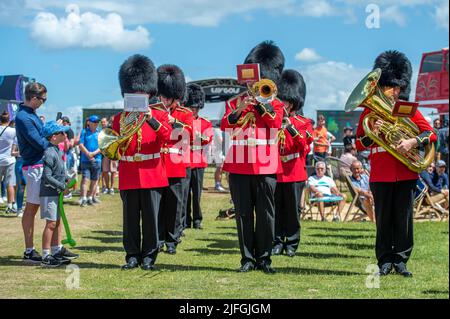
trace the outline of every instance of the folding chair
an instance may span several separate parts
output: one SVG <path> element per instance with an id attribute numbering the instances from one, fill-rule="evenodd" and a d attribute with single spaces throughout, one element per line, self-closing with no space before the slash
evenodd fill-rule
<path id="1" fill-rule="evenodd" d="M 352 211 L 353 207 L 356 207 L 357 209 L 355 213 L 353 213 L 353 215 L 352 222 L 353 220 L 354 222 L 357 217 L 367 217 L 367 213 L 361 203 L 360 199 L 360 195 L 359 193 L 351 181 L 350 176 L 349 174 L 345 174 L 345 172 L 342 172 L 343 176 L 344 174 L 346 184 L 348 188 L 353 199 L 346 214 L 344 218 L 344 221 L 346 221 L 349 215 Z"/>
<path id="2" fill-rule="evenodd" d="M 339 181 L 338 185 L 340 192 L 342 192 L 346 191 L 348 187 L 347 186 L 345 179 L 346 174 L 351 174 L 350 167 L 347 163 L 343 161 L 336 157 L 329 156 L 326 161 L 327 165 L 327 168 L 330 172 L 330 177 L 332 177 L 335 181 Z"/>
<path id="3" fill-rule="evenodd" d="M 448 219 L 448 210 L 442 207 L 448 205 L 447 200 L 444 195 L 438 194 L 434 196 L 430 195 L 428 186 L 426 184 L 420 177 L 417 182 L 416 189 L 416 194 L 414 204 L 414 217 L 419 219 L 420 217 L 424 217 L 428 216 L 431 221 L 435 215 L 437 217 L 442 221 L 446 216 Z"/>
<path id="4" fill-rule="evenodd" d="M 338 204 L 342 197 L 333 196 L 331 197 L 315 198 L 311 198 L 310 193 L 309 187 L 305 187 L 305 204 L 306 208 L 301 216 L 301 219 L 305 219 L 308 214 L 310 214 L 310 220 L 319 220 L 320 213 L 318 205 L 315 205 L 321 202 L 332 204 L 330 206 L 325 206 L 324 211 L 324 215 L 325 219 L 329 214 L 334 215 L 334 211 L 338 209 Z M 314 213 L 314 207 L 318 208 Z M 327 214 L 327 208 L 331 208 Z M 316 218 L 313 216 L 316 215 Z"/>

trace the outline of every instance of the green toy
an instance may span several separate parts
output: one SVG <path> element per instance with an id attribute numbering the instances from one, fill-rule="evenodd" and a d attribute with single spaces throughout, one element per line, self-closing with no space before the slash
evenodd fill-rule
<path id="1" fill-rule="evenodd" d="M 62 240 L 60 244 L 69 244 L 73 248 L 76 244 L 75 240 L 72 238 L 67 218 L 64 211 L 63 200 L 64 193 L 62 191 L 59 196 L 59 209 L 62 221 L 63 221 L 64 227 L 66 234 L 67 239 Z M 73 188 L 76 183 L 76 179 L 71 179 L 73 180 L 70 180 L 67 186 L 67 189 Z"/>

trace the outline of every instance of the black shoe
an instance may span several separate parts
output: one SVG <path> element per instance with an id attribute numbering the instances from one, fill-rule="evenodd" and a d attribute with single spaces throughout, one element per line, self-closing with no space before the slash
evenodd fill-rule
<path id="1" fill-rule="evenodd" d="M 393 267 L 392 263 L 384 263 L 380 268 L 379 273 L 377 273 L 381 276 L 385 276 L 391 273 L 393 269 Z"/>
<path id="2" fill-rule="evenodd" d="M 29 253 L 24 252 L 23 259 L 24 262 L 26 263 L 33 264 L 37 264 L 42 262 L 42 256 L 34 249 Z"/>
<path id="3" fill-rule="evenodd" d="M 262 270 L 264 273 L 269 274 L 275 274 L 276 272 L 274 268 L 272 268 L 270 264 L 266 262 L 264 262 L 259 265 L 258 265 L 257 269 Z"/>
<path id="4" fill-rule="evenodd" d="M 281 255 L 283 251 L 283 246 L 281 245 L 275 245 L 272 250 L 272 255 Z"/>
<path id="5" fill-rule="evenodd" d="M 294 257 L 295 255 L 295 250 L 290 248 L 286 249 L 286 256 L 290 257 Z"/>
<path id="6" fill-rule="evenodd" d="M 42 259 L 41 266 L 44 267 L 51 268 L 55 268 L 60 266 L 64 264 L 61 260 L 56 259 L 55 257 L 51 255 L 47 255 L 46 257 Z"/>
<path id="7" fill-rule="evenodd" d="M 202 223 L 198 223 L 194 225 L 193 228 L 196 229 L 201 229 L 199 230 L 203 229 L 203 228 L 201 224 Z"/>
<path id="8" fill-rule="evenodd" d="M 149 257 L 145 257 L 143 261 L 142 268 L 142 269 L 147 271 L 151 271 L 155 269 L 154 265 L 154 261 L 153 259 Z"/>
<path id="9" fill-rule="evenodd" d="M 251 262 L 247 262 L 243 264 L 238 270 L 238 272 L 248 272 L 255 269 L 255 267 L 253 263 Z"/>
<path id="10" fill-rule="evenodd" d="M 78 258 L 80 256 L 77 254 L 75 254 L 69 251 L 67 248 L 63 247 L 62 247 L 57 254 L 54 255 L 55 258 L 58 259 L 73 260 Z"/>
<path id="11" fill-rule="evenodd" d="M 394 264 L 394 268 L 397 273 L 405 277 L 411 277 L 414 275 L 409 271 L 407 270 L 406 265 L 404 262 L 400 262 L 402 263 Z"/>
<path id="12" fill-rule="evenodd" d="M 168 246 L 167 249 L 166 253 L 167 251 L 167 253 L 172 255 L 176 254 L 176 248 L 173 246 Z"/>
<path id="13" fill-rule="evenodd" d="M 139 264 L 138 260 L 134 257 L 130 257 L 127 263 L 120 268 L 123 270 L 129 270 L 135 268 L 136 268 L 140 265 Z"/>

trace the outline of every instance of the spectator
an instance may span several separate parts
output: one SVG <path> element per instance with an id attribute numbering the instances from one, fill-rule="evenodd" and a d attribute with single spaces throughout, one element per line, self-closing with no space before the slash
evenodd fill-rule
<path id="1" fill-rule="evenodd" d="M 222 178 L 223 172 L 222 168 L 223 166 L 223 162 L 225 158 L 224 151 L 224 134 L 227 134 L 221 131 L 220 127 L 214 127 L 213 136 L 212 148 L 213 152 L 213 156 L 216 167 L 215 174 L 214 173 L 215 179 L 215 190 L 221 192 L 226 192 L 226 190 L 222 184 Z"/>
<path id="2" fill-rule="evenodd" d="M 47 98 L 47 90 L 45 86 L 39 83 L 36 82 L 28 84 L 25 88 L 25 102 L 19 105 L 19 109 L 16 115 L 16 131 L 19 149 L 23 160 L 23 171 L 25 176 L 27 187 L 27 201 L 22 220 L 22 226 L 24 233 L 25 245 L 26 249 L 23 258 L 26 263 L 41 263 L 42 259 L 41 255 L 36 251 L 33 244 L 34 226 L 34 222 L 35 216 L 40 205 L 39 192 L 43 166 L 43 154 L 48 145 L 48 141 L 42 137 L 42 129 L 43 123 L 36 113 L 37 109 L 44 104 Z"/>
<path id="3" fill-rule="evenodd" d="M 114 180 L 117 174 L 118 168 L 118 161 L 109 160 L 106 156 L 102 156 L 102 193 L 107 194 L 114 195 Z M 102 129 L 111 128 L 111 124 L 106 117 L 101 119 L 101 123 Z"/>
<path id="4" fill-rule="evenodd" d="M 449 183 L 448 176 L 446 172 L 446 165 L 445 161 L 441 160 L 436 163 L 436 171 L 434 172 L 432 180 L 434 185 L 438 188 L 445 191 L 446 196 L 448 197 L 448 193 Z"/>
<path id="5" fill-rule="evenodd" d="M 314 144 L 314 155 L 317 157 L 324 159 L 327 157 L 327 154 L 329 146 L 327 135 L 328 132 L 325 126 L 325 118 L 323 115 L 319 115 L 318 118 L 318 122 L 316 127 L 313 132 Z"/>
<path id="6" fill-rule="evenodd" d="M 438 202 L 444 198 L 446 199 L 446 208 L 448 208 L 449 195 L 448 184 L 448 177 L 445 171 L 445 162 L 442 161 L 438 161 L 438 165 L 441 165 L 441 167 L 435 170 L 435 164 L 431 163 L 428 168 L 420 173 L 420 177 L 427 186 L 428 188 L 428 193 L 430 194 L 431 198 L 434 202 Z M 439 174 L 441 174 L 441 178 L 439 178 Z"/>
<path id="7" fill-rule="evenodd" d="M 63 126 L 68 127 L 66 134 L 66 138 L 63 143 L 64 147 L 64 151 L 66 158 L 65 162 L 68 176 L 72 177 L 76 177 L 77 175 L 76 155 L 75 148 L 75 135 L 71 127 L 71 123 L 69 117 L 63 116 L 61 119 Z M 72 198 L 72 194 L 70 190 L 64 197 L 64 198 L 68 199 Z M 75 184 L 74 188 L 78 187 Z"/>
<path id="8" fill-rule="evenodd" d="M 353 132 L 353 128 L 351 127 L 345 127 L 344 130 L 344 136 L 343 140 L 344 148 L 348 145 L 353 145 L 351 146 L 355 147 L 355 140 L 356 136 Z"/>
<path id="9" fill-rule="evenodd" d="M 65 131 L 66 133 L 69 127 L 58 124 L 56 121 L 49 121 L 44 126 L 42 132 L 43 136 L 48 140 L 50 145 L 44 152 L 43 162 L 44 162 L 42 178 L 42 182 L 40 186 L 41 219 L 46 219 L 46 224 L 43 232 L 42 241 L 42 266 L 49 267 L 55 267 L 69 263 L 71 259 L 75 259 L 79 256 L 72 253 L 67 249 L 59 245 L 61 241 L 61 227 L 59 211 L 59 194 L 63 192 L 68 193 L 68 189 L 66 189 L 66 182 L 67 178 L 65 164 L 62 158 L 63 152 L 59 149 L 58 144 L 63 143 L 66 138 Z"/>
<path id="10" fill-rule="evenodd" d="M 434 143 L 436 152 L 436 161 L 440 160 L 439 155 L 440 141 L 439 131 L 441 128 L 441 123 L 439 118 L 438 118 L 433 121 L 433 130 L 437 137 L 437 141 Z"/>
<path id="11" fill-rule="evenodd" d="M 438 156 L 439 160 L 443 160 L 446 164 L 446 168 L 448 168 L 449 147 L 449 142 L 448 140 L 449 136 L 449 132 L 448 123 L 444 121 L 444 124 L 440 130 L 438 135 L 439 143 Z M 448 173 L 448 169 L 446 172 Z"/>
<path id="12" fill-rule="evenodd" d="M 350 167 L 354 161 L 357 161 L 356 154 L 356 149 L 353 144 L 348 144 L 345 146 L 344 153 L 341 155 L 340 160 L 342 161 L 346 164 L 349 169 Z"/>
<path id="13" fill-rule="evenodd" d="M 341 194 L 336 186 L 335 182 L 329 176 L 325 176 L 326 166 L 325 162 L 320 161 L 315 164 L 316 175 L 309 176 L 308 182 L 311 198 L 322 198 L 336 196 L 343 197 L 338 203 L 337 215 L 335 210 L 334 212 L 333 221 L 339 221 L 341 213 L 345 205 L 345 194 Z M 319 211 L 322 221 L 326 221 L 324 214 L 325 204 L 323 200 L 318 202 Z"/>
<path id="14" fill-rule="evenodd" d="M 328 146 L 329 144 L 328 148 L 327 153 L 328 156 L 332 156 L 332 142 L 336 140 L 336 138 L 331 132 L 327 131 L 327 136 Z"/>
<path id="15" fill-rule="evenodd" d="M 81 201 L 80 206 L 84 207 L 88 205 L 92 205 L 100 202 L 95 196 L 100 175 L 101 169 L 101 155 L 98 143 L 98 136 L 99 132 L 97 128 L 100 120 L 98 116 L 93 115 L 88 118 L 87 127 L 81 132 L 79 144 L 81 152 L 81 170 L 82 174 L 81 193 Z M 88 180 L 90 181 L 89 190 L 87 188 Z"/>
<path id="16" fill-rule="evenodd" d="M 353 185 L 359 195 L 359 199 L 364 210 L 372 223 L 374 220 L 374 211 L 373 207 L 374 203 L 372 192 L 370 190 L 369 182 L 369 178 L 364 172 L 363 167 L 361 162 L 357 160 L 352 162 L 351 167 L 352 177 L 351 175 L 350 179 Z"/>
<path id="17" fill-rule="evenodd" d="M 5 111 L 1 114 L 0 121 L 0 181 L 4 182 L 7 192 L 7 202 L 6 213 L 16 213 L 15 200 L 15 188 L 16 184 L 15 169 L 15 163 L 16 161 L 15 156 L 18 154 L 16 133 L 15 129 L 9 126 L 9 113 Z"/>

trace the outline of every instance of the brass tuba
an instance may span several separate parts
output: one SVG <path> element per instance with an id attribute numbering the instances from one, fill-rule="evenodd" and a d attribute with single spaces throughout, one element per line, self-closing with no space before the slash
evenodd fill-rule
<path id="1" fill-rule="evenodd" d="M 131 112 L 125 115 L 125 111 L 121 113 L 120 128 L 120 134 L 112 129 L 108 128 L 103 129 L 99 134 L 98 138 L 99 148 L 103 155 L 112 160 L 119 160 L 122 154 L 126 151 L 132 139 L 134 134 L 140 130 L 146 119 L 145 114 L 140 112 Z"/>
<path id="2" fill-rule="evenodd" d="M 419 129 L 413 121 L 406 117 L 397 117 L 392 115 L 392 111 L 394 106 L 391 101 L 382 91 L 378 85 L 378 82 L 381 75 L 381 69 L 375 69 L 366 76 L 357 86 L 352 92 L 345 106 L 345 111 L 349 112 L 360 106 L 369 108 L 372 112 L 365 117 L 362 124 L 365 132 L 375 143 L 382 147 L 411 170 L 415 172 L 420 172 L 427 168 L 433 160 L 435 151 L 433 143 L 428 144 L 425 148 L 424 152 L 415 147 L 407 152 L 399 152 L 395 147 L 403 140 L 417 137 L 420 134 Z M 377 134 L 372 131 L 373 125 L 379 118 L 384 122 Z"/>

